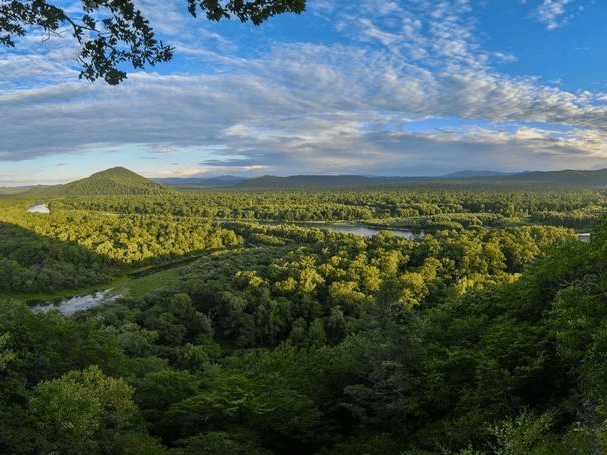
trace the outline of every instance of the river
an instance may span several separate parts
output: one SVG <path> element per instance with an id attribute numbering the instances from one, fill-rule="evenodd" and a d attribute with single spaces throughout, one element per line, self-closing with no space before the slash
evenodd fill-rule
<path id="1" fill-rule="evenodd" d="M 297 224 L 301 226 L 312 227 L 318 228 L 340 233 L 348 233 L 360 235 L 366 237 L 371 237 L 381 232 L 389 232 L 396 236 L 407 238 L 407 239 L 424 238 L 424 231 L 421 231 L 418 235 L 409 230 L 384 228 L 358 225 L 345 223 L 302 222 Z M 584 242 L 589 242 L 591 238 L 591 233 L 577 233 L 578 239 Z"/>
<path id="2" fill-rule="evenodd" d="M 328 230 L 333 232 L 342 233 L 347 233 L 359 235 L 366 237 L 371 237 L 381 232 L 389 232 L 393 235 L 410 239 L 419 238 L 424 236 L 423 230 L 418 236 L 409 230 L 384 228 L 377 228 L 369 226 L 365 226 L 346 223 L 305 222 L 301 222 L 296 224 L 301 226 Z"/>

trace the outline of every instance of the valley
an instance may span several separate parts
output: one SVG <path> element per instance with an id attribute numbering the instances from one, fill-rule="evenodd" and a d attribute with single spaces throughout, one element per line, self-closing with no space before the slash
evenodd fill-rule
<path id="1" fill-rule="evenodd" d="M 63 185 L 11 191 L 0 195 L 0 404 L 0 453 L 67 453 L 75 443 L 96 453 L 195 454 L 431 454 L 598 453 L 607 448 L 605 366 L 602 358 L 607 346 L 603 335 L 607 301 L 607 182 L 598 171 L 554 175 L 474 176 L 436 181 L 404 182 L 305 176 L 232 182 L 222 186 L 162 186 L 120 167 Z M 74 302 L 76 311 L 40 310 L 34 303 L 76 296 L 112 299 L 98 306 Z M 49 213 L 29 213 L 28 207 L 45 204 Z M 581 242 L 580 232 L 593 234 Z"/>

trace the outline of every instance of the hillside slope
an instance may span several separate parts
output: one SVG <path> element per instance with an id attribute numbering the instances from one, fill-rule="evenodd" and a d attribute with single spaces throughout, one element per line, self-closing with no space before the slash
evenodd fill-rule
<path id="1" fill-rule="evenodd" d="M 115 167 L 94 174 L 86 178 L 62 185 L 58 185 L 42 189 L 35 189 L 31 192 L 41 192 L 46 195 L 61 196 L 83 196 L 106 195 L 115 195 L 158 194 L 172 191 L 162 186 L 123 167 Z"/>

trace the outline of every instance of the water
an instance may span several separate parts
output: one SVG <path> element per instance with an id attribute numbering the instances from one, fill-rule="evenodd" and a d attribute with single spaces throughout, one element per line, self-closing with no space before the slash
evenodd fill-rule
<path id="1" fill-rule="evenodd" d="M 297 223 L 303 226 L 308 226 L 340 233 L 349 233 L 364 236 L 369 238 L 383 231 L 392 233 L 395 236 L 403 237 L 410 240 L 416 238 L 423 239 L 425 232 L 421 231 L 418 236 L 409 230 L 398 229 L 380 228 L 341 223 L 329 224 L 331 223 Z M 591 238 L 591 233 L 578 233 L 578 239 L 584 242 L 589 242 Z"/>
<path id="2" fill-rule="evenodd" d="M 341 223 L 337 223 L 333 224 L 329 223 L 297 223 L 303 226 L 313 227 L 339 233 L 347 233 L 359 235 L 369 238 L 381 232 L 389 232 L 395 236 L 403 237 L 409 239 L 414 239 L 416 236 L 412 231 L 408 230 L 381 228 L 376 228 L 351 224 Z M 423 238 L 423 231 L 418 237 Z"/>
<path id="3" fill-rule="evenodd" d="M 45 312 L 57 309 L 62 313 L 68 315 L 104 304 L 112 302 L 122 296 L 115 294 L 110 294 L 111 289 L 106 290 L 86 295 L 73 297 L 68 299 L 64 299 L 54 302 L 48 302 L 31 307 L 32 312 Z"/>
<path id="4" fill-rule="evenodd" d="M 591 238 L 591 233 L 578 233 L 578 239 L 582 241 L 587 243 L 590 242 Z"/>

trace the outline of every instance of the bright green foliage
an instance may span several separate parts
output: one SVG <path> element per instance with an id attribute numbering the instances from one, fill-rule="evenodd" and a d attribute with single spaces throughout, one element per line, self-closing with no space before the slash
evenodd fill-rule
<path id="1" fill-rule="evenodd" d="M 533 416 L 528 412 L 524 412 L 514 420 L 507 420 L 491 428 L 491 432 L 497 437 L 497 447 L 495 451 L 496 455 L 511 455 L 546 454 L 553 453 L 550 442 L 546 437 L 552 423 L 553 417 L 548 413 L 538 417 Z"/>
<path id="2" fill-rule="evenodd" d="M 97 451 L 98 444 L 94 435 L 100 430 L 101 424 L 98 417 L 101 405 L 93 390 L 71 379 L 66 379 L 43 383 L 37 388 L 35 397 L 31 401 L 30 406 L 33 418 L 37 423 L 40 441 L 36 441 L 37 450 L 43 453 L 54 453 L 78 454 Z"/>
<path id="3" fill-rule="evenodd" d="M 25 241 L 35 244 L 39 253 L 28 248 L 26 260 L 32 259 L 37 265 L 43 265 L 45 261 L 54 260 L 59 273 L 70 264 L 87 261 L 97 268 L 92 271 L 104 276 L 99 263 L 104 265 L 150 261 L 158 262 L 164 257 L 173 258 L 208 249 L 216 249 L 240 244 L 242 240 L 232 231 L 213 225 L 210 217 L 196 216 L 177 216 L 155 215 L 133 212 L 126 208 L 126 213 L 114 213 L 107 211 L 112 209 L 125 210 L 125 208 L 115 208 L 102 197 L 93 197 L 92 201 L 99 203 L 93 209 L 82 210 L 73 208 L 58 202 L 53 205 L 50 215 L 31 214 L 12 210 L 3 215 L 5 220 L 29 230 L 43 237 L 50 237 L 67 243 L 61 244 L 48 239 L 43 240 L 28 233 L 20 234 L 21 240 L 11 239 L 14 235 L 0 238 L 0 269 L 12 282 L 20 276 L 19 263 L 12 258 L 26 248 Z M 16 227 L 1 223 L 0 228 L 7 231 L 18 231 Z M 60 281 L 63 276 L 48 278 L 51 282 Z M 31 255 L 44 255 L 44 261 Z M 80 274 L 65 272 L 68 277 Z M 13 248 L 16 242 L 20 243 L 19 248 Z M 25 285 L 13 283 L 14 287 Z M 88 276 L 84 270 L 81 275 Z"/>

